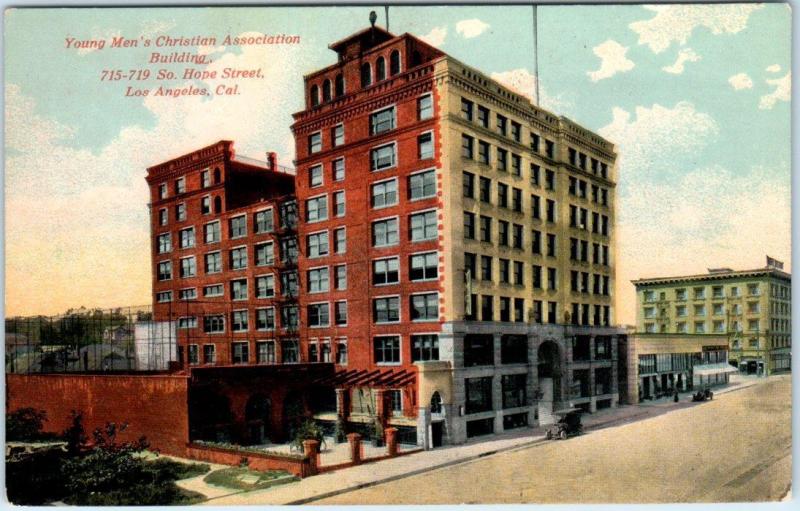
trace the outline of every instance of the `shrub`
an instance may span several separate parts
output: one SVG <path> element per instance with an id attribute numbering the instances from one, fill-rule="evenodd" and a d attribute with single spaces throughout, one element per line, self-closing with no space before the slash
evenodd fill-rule
<path id="1" fill-rule="evenodd" d="M 6 437 L 7 441 L 33 441 L 43 439 L 44 435 L 42 433 L 43 424 L 47 421 L 47 416 L 45 410 L 37 410 L 30 407 L 17 409 L 13 412 L 6 415 Z"/>
<path id="2" fill-rule="evenodd" d="M 324 445 L 324 433 L 321 427 L 317 423 L 312 420 L 305 420 L 298 428 L 295 432 L 291 444 L 291 448 L 299 451 L 303 451 L 303 442 L 306 440 L 316 440 L 320 442 L 320 446 Z"/>

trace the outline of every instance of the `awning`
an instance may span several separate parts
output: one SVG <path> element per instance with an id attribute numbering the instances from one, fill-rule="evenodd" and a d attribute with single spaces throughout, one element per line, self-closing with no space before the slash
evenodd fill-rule
<path id="1" fill-rule="evenodd" d="M 738 373 L 740 370 L 726 363 L 719 363 L 715 364 L 697 365 L 693 367 L 693 375 L 704 376 L 717 374 L 734 373 Z"/>

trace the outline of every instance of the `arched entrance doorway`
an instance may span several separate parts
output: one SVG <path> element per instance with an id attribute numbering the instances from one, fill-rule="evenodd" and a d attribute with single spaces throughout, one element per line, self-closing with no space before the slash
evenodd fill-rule
<path id="1" fill-rule="evenodd" d="M 269 428 L 271 412 L 271 401 L 264 395 L 259 393 L 251 396 L 247 402 L 245 409 L 245 419 L 247 430 L 249 444 L 263 444 L 268 442 L 269 438 Z"/>
<path id="2" fill-rule="evenodd" d="M 554 417 L 552 413 L 556 404 L 561 401 L 561 378 L 562 374 L 560 353 L 558 345 L 553 341 L 545 341 L 538 347 L 538 373 L 539 389 L 542 394 L 538 403 L 539 420 L 540 424 L 549 424 L 554 422 Z"/>
<path id="3" fill-rule="evenodd" d="M 431 442 L 430 447 L 435 448 L 443 445 L 444 431 L 445 426 L 444 421 L 443 405 L 441 396 L 439 392 L 435 391 L 432 395 L 429 408 L 431 419 L 431 429 L 430 433 L 431 437 Z"/>

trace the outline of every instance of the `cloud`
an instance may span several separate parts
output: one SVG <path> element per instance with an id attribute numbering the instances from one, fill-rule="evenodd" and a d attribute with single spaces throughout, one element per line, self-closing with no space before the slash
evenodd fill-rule
<path id="1" fill-rule="evenodd" d="M 702 5 L 684 5 L 667 5 L 643 6 L 656 14 L 652 18 L 634 22 L 629 24 L 629 28 L 639 35 L 638 43 L 646 45 L 656 54 L 666 50 L 674 41 L 681 45 L 685 44 L 695 29 L 699 27 L 706 27 L 713 35 L 726 34 L 735 34 L 746 28 L 749 17 L 755 11 L 764 7 L 758 4 Z"/>
<path id="2" fill-rule="evenodd" d="M 459 21 L 456 25 L 456 31 L 466 39 L 473 38 L 478 36 L 485 32 L 490 26 L 490 25 L 476 18 Z"/>
<path id="3" fill-rule="evenodd" d="M 628 48 L 621 45 L 617 42 L 609 39 L 603 43 L 593 48 L 593 53 L 601 59 L 600 69 L 593 71 L 589 71 L 587 74 L 593 82 L 608 78 L 619 72 L 627 72 L 634 68 L 635 64 L 631 60 L 627 59 L 626 55 Z"/>
<path id="4" fill-rule="evenodd" d="M 735 90 L 750 89 L 753 87 L 753 82 L 751 78 L 745 73 L 739 73 L 732 76 L 727 80 Z"/>
<path id="5" fill-rule="evenodd" d="M 719 131 L 717 123 L 707 114 L 697 111 L 691 103 L 679 102 L 672 109 L 655 103 L 651 108 L 637 106 L 634 114 L 616 106 L 612 112 L 612 122 L 599 130 L 599 134 L 616 144 L 619 157 L 620 176 L 624 176 L 624 180 L 643 180 L 660 175 L 664 169 L 659 167 L 659 162 L 665 158 L 671 160 L 680 155 L 691 154 L 715 138 Z"/>
<path id="6" fill-rule="evenodd" d="M 178 25 L 175 21 L 152 20 L 141 23 L 141 29 L 140 36 L 146 38 L 152 38 L 161 33 L 166 32 Z"/>
<path id="7" fill-rule="evenodd" d="M 150 249 L 148 208 L 149 193 L 144 178 L 147 167 L 226 138 L 236 141 L 236 153 L 263 159 L 266 150 L 276 150 L 280 163 L 288 164 L 294 156 L 294 144 L 288 130 L 276 130 L 274 126 L 286 126 L 292 112 L 302 109 L 302 100 L 292 88 L 277 88 L 273 85 L 288 74 L 298 76 L 314 65 L 295 47 L 245 46 L 219 55 L 207 69 L 220 71 L 226 67 L 245 69 L 262 67 L 265 79 L 239 81 L 240 96 L 228 96 L 167 98 L 150 95 L 142 103 L 154 119 L 146 125 L 126 125 L 108 144 L 96 151 L 74 147 L 75 128 L 38 115 L 35 102 L 13 83 L 6 86 L 6 306 L 7 314 L 56 313 L 73 306 L 107 306 L 144 304 L 150 302 Z M 207 82 L 212 91 L 222 80 Z"/>
<path id="8" fill-rule="evenodd" d="M 446 25 L 441 27 L 435 27 L 426 35 L 420 37 L 420 39 L 432 46 L 437 47 L 441 46 L 444 42 L 446 38 L 447 34 L 447 29 Z"/>
<path id="9" fill-rule="evenodd" d="M 534 104 L 536 77 L 531 72 L 524 68 L 520 68 L 503 72 L 493 72 L 490 77 L 516 92 L 527 97 Z M 539 97 L 540 95 L 540 106 L 555 113 L 563 115 L 572 108 L 572 103 L 564 99 L 561 95 L 555 96 L 550 95 L 548 91 L 540 86 Z"/>
<path id="10" fill-rule="evenodd" d="M 768 66 L 766 69 L 767 72 L 775 73 L 780 72 L 782 68 L 781 67 L 779 64 L 775 64 Z"/>
<path id="11" fill-rule="evenodd" d="M 772 109 L 778 101 L 790 101 L 791 97 L 791 72 L 789 72 L 781 78 L 773 79 L 767 79 L 766 83 L 775 87 L 775 88 L 772 92 L 761 97 L 759 104 L 759 109 Z"/>
<path id="12" fill-rule="evenodd" d="M 684 64 L 687 62 L 697 62 L 702 58 L 690 48 L 685 48 L 680 51 L 674 64 L 668 66 L 662 67 L 663 71 L 674 74 L 682 74 L 684 70 Z"/>

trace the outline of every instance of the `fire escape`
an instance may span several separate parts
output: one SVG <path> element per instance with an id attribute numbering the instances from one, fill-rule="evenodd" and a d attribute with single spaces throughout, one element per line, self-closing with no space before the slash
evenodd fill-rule
<path id="1" fill-rule="evenodd" d="M 299 245 L 297 229 L 298 219 L 298 206 L 294 194 L 282 197 L 280 204 L 278 227 L 275 232 L 279 247 L 279 256 L 275 266 L 280 276 L 280 293 L 276 295 L 276 302 L 280 324 L 276 326 L 277 338 L 281 347 L 281 353 L 282 361 L 300 362 L 301 357 L 299 350 L 299 283 L 298 265 Z M 287 360 L 282 348 L 287 345 L 284 341 L 292 341 L 297 349 L 295 360 Z"/>

